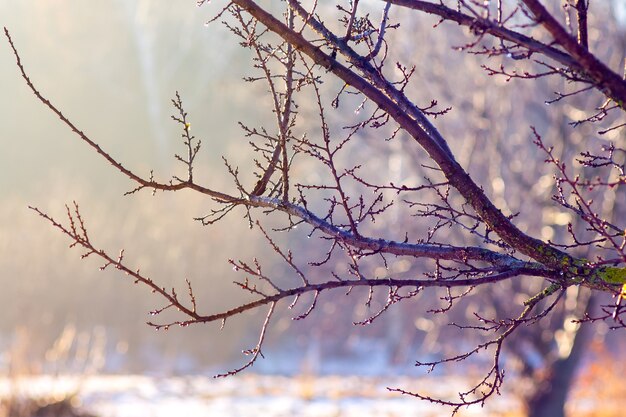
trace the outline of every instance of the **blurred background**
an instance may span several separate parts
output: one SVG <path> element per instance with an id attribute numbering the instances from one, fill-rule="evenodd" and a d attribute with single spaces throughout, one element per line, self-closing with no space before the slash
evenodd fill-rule
<path id="1" fill-rule="evenodd" d="M 7 42 L 0 47 L 0 288 L 0 370 L 8 374 L 87 374 L 208 375 L 235 367 L 242 361 L 240 351 L 255 345 L 259 323 L 256 313 L 229 322 L 222 331 L 216 324 L 157 332 L 145 324 L 151 310 L 161 307 L 160 301 L 113 270 L 100 272 L 97 260 L 80 260 L 80 251 L 67 249 L 70 242 L 28 208 L 29 204 L 62 219 L 66 203 L 78 202 L 94 243 L 114 254 L 124 247 L 127 261 L 163 286 L 183 288 L 186 277 L 193 283 L 199 304 L 205 312 L 215 312 L 236 304 L 243 296 L 231 282 L 238 278 L 227 259 L 271 256 L 261 237 L 236 216 L 207 228 L 192 219 L 207 214 L 207 201 L 191 193 L 121 195 L 134 186 L 79 140 L 34 97 L 21 78 Z M 265 91 L 262 85 L 243 83 L 241 78 L 250 74 L 250 55 L 220 23 L 205 25 L 217 8 L 197 8 L 192 0 L 111 0 L 107 2 L 0 0 L 0 20 L 11 34 L 33 83 L 75 124 L 125 166 L 147 177 L 151 170 L 162 181 L 182 171 L 172 155 L 181 151 L 180 128 L 170 118 L 175 91 L 180 92 L 195 134 L 204 142 L 195 173 L 198 182 L 225 189 L 231 183 L 221 158 L 222 154 L 243 170 L 250 169 L 252 152 L 237 122 L 255 125 L 266 121 L 267 113 L 254 98 Z M 447 117 L 440 127 L 465 166 L 475 175 L 499 205 L 514 213 L 528 204 L 537 204 L 545 221 L 535 223 L 532 210 L 518 217 L 519 226 L 538 237 L 558 239 L 568 221 L 543 206 L 553 191 L 550 173 L 528 138 L 527 126 L 552 127 L 554 136 L 575 116 L 577 103 L 556 104 L 557 110 L 548 115 L 544 103 L 551 92 L 565 87 L 560 80 L 542 80 L 532 85 L 487 78 L 475 56 L 449 52 L 453 46 L 465 43 L 462 30 L 430 31 L 436 20 L 410 15 L 397 19 L 415 28 L 416 37 L 438 39 L 420 46 L 419 75 L 432 81 L 411 91 L 425 102 L 437 97 L 442 108 L 453 105 L 461 111 L 470 110 L 467 118 Z M 413 305 L 401 306 L 367 328 L 352 326 L 352 322 L 366 317 L 385 301 L 383 297 L 369 309 L 331 296 L 306 321 L 293 324 L 287 314 L 276 323 L 267 345 L 268 358 L 258 363 L 253 370 L 270 374 L 302 374 L 421 375 L 423 371 L 412 366 L 414 359 L 445 354 L 451 333 L 436 331 L 438 319 L 414 314 Z M 599 53 L 615 69 L 624 59 L 626 28 L 618 18 L 625 4 L 619 0 L 601 6 L 607 32 L 589 34 L 594 40 L 609 36 L 615 41 Z M 419 153 L 405 137 L 383 150 L 374 144 L 365 150 L 379 152 L 382 168 L 399 177 L 420 176 L 420 172 L 410 172 L 409 158 Z M 598 344 L 597 357 L 609 357 L 625 342 L 617 337 L 605 350 L 606 324 L 588 338 Z M 413 41 L 397 39 L 397 55 L 408 58 L 416 53 Z M 528 197 L 502 185 L 519 181 L 530 189 Z M 593 130 L 584 126 L 576 133 L 566 132 L 581 144 Z M 402 260 L 393 265 L 398 273 L 409 273 L 416 267 Z M 450 67 L 460 71 L 453 84 L 443 76 Z M 493 144 L 498 137 L 508 137 L 509 151 Z M 385 227 L 402 234 L 407 224 L 392 224 Z M 308 244 L 296 237 L 288 244 L 301 249 Z M 277 274 L 286 269 L 279 262 L 268 267 Z M 624 132 L 616 131 L 603 140 L 616 140 Z M 563 154 L 574 158 L 578 149 L 563 150 Z M 502 300 L 498 294 L 481 294 L 492 300 Z M 616 206 L 624 202 L 623 195 L 612 198 Z M 590 354 L 587 365 L 598 358 Z"/>
<path id="2" fill-rule="evenodd" d="M 204 201 L 190 194 L 154 196 L 143 192 L 127 199 L 121 196 L 133 186 L 78 140 L 28 90 L 19 75 L 7 42 L 0 52 L 1 129 L 0 134 L 0 278 L 2 282 L 2 346 L 5 351 L 18 339 L 29 348 L 21 353 L 28 366 L 47 368 L 46 352 L 69 326 L 84 343 L 104 343 L 107 370 L 190 371 L 187 355 L 205 365 L 223 362 L 231 353 L 232 334 L 245 334 L 245 323 L 228 327 L 215 343 L 205 343 L 208 329 L 186 329 L 184 337 L 196 341 L 183 344 L 175 342 L 183 335 L 173 328 L 169 335 L 157 334 L 145 325 L 149 310 L 159 307 L 149 293 L 111 272 L 99 273 L 96 261 L 80 262 L 78 251 L 67 250 L 68 242 L 26 207 L 32 205 L 57 216 L 63 216 L 64 204 L 78 201 L 98 245 L 116 253 L 123 247 L 140 269 L 167 287 L 191 278 L 208 305 L 216 310 L 232 304 L 232 271 L 226 261 L 235 251 L 252 254 L 257 250 L 245 224 L 228 225 L 228 232 L 242 233 L 242 240 L 224 239 L 224 227 L 203 228 L 192 219 L 204 215 Z M 95 3 L 79 1 L 1 1 L 0 8 L 3 24 L 10 30 L 33 82 L 76 124 L 126 165 L 146 177 L 153 168 L 157 177 L 166 179 L 181 170 L 174 163 L 173 153 L 180 152 L 180 131 L 170 119 L 175 92 L 179 90 L 196 132 L 205 143 L 197 176 L 207 183 L 218 186 L 226 179 L 220 157 L 226 154 L 235 164 L 246 163 L 246 149 L 236 122 L 241 114 L 256 118 L 247 87 L 240 82 L 247 68 L 247 53 L 226 40 L 225 28 L 218 24 L 204 26 L 209 10 L 199 10 L 189 1 L 112 1 Z M 16 360 L 4 354 L 4 367 Z"/>

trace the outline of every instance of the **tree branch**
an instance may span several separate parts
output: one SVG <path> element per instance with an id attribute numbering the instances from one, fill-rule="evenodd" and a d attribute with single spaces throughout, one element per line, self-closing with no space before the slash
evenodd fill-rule
<path id="1" fill-rule="evenodd" d="M 442 4 L 437 4 L 419 0 L 382 0 L 385 2 L 390 3 L 435 15 L 440 17 L 444 20 L 452 21 L 480 32 L 489 34 L 500 39 L 512 42 L 525 48 L 532 52 L 544 55 L 564 65 L 571 70 L 577 72 L 586 77 L 604 94 L 616 102 L 623 110 L 626 102 L 626 82 L 587 50 L 586 40 L 586 6 L 585 13 L 579 15 L 580 42 L 571 37 L 567 32 L 546 9 L 542 6 L 538 0 L 522 0 L 535 16 L 538 23 L 542 24 L 551 34 L 556 42 L 565 49 L 567 53 L 522 34 L 504 27 L 496 23 L 477 16 L 470 16 L 450 8 Z M 579 6 L 582 0 L 578 2 Z"/>
<path id="2" fill-rule="evenodd" d="M 626 82 L 621 76 L 614 72 L 592 54 L 583 43 L 580 43 L 568 33 L 552 14 L 550 14 L 538 0 L 521 0 L 535 16 L 537 22 L 542 25 L 552 36 L 556 43 L 562 46 L 578 63 L 584 69 L 584 73 L 594 82 L 603 93 L 614 101 L 624 110 L 626 110 Z"/>
<path id="3" fill-rule="evenodd" d="M 326 68 L 349 85 L 361 92 L 387 113 L 421 145 L 440 168 L 452 186 L 456 188 L 482 219 L 508 244 L 520 252 L 552 268 L 562 268 L 563 264 L 574 265 L 578 261 L 569 255 L 541 241 L 523 233 L 491 202 L 481 189 L 455 160 L 440 134 L 426 118 L 404 95 L 382 77 L 370 64 L 357 54 L 343 41 L 333 35 L 295 0 L 289 0 L 289 4 L 316 32 L 320 33 L 347 58 L 349 62 L 363 72 L 367 80 L 361 77 L 306 40 L 301 33 L 294 32 L 251 0 L 234 0 L 233 2 L 246 10 L 268 28 L 299 49 L 316 63 Z"/>
<path id="4" fill-rule="evenodd" d="M 583 71 L 583 68 L 572 57 L 556 48 L 545 44 L 530 37 L 502 26 L 496 22 L 477 16 L 471 16 L 458 11 L 441 4 L 437 4 L 425 1 L 417 0 L 382 0 L 385 2 L 438 16 L 443 20 L 450 21 L 469 28 L 476 32 L 487 33 L 495 37 L 521 46 L 534 53 L 539 53 L 546 56 L 575 71 Z"/>

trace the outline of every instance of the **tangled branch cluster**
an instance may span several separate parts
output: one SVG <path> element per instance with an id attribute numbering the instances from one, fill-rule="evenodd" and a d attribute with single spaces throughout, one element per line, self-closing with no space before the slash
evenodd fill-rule
<path id="1" fill-rule="evenodd" d="M 461 327 L 491 336 L 464 353 L 419 365 L 430 367 L 464 360 L 487 350 L 492 356 L 491 365 L 479 382 L 452 400 L 397 389 L 401 392 L 454 408 L 481 403 L 500 389 L 504 375 L 500 353 L 509 337 L 521 327 L 541 321 L 557 306 L 570 286 L 615 294 L 617 303 L 603 308 L 604 315 L 578 317 L 583 321 L 610 320 L 615 327 L 624 327 L 625 307 L 620 304 L 626 278 L 625 225 L 603 218 L 596 199 L 607 189 L 618 189 L 626 183 L 624 144 L 608 144 L 601 152 L 585 151 L 578 160 L 589 176 L 574 176 L 534 128 L 534 142 L 557 172 L 555 203 L 584 222 L 582 231 L 569 224 L 570 241 L 564 244 L 537 239 L 517 228 L 513 214 L 504 214 L 457 160 L 448 142 L 432 121 L 447 114 L 451 108 L 440 108 L 436 100 L 422 106 L 407 96 L 406 87 L 418 82 L 412 65 L 392 60 L 390 34 L 404 29 L 393 18 L 394 9 L 426 13 L 470 29 L 471 40 L 459 49 L 488 57 L 508 57 L 535 65 L 539 72 L 485 66 L 489 75 L 532 80 L 542 77 L 561 77 L 578 87 L 572 92 L 557 94 L 556 102 L 596 90 L 605 98 L 592 115 L 574 123 L 579 125 L 617 116 L 617 123 L 599 133 L 622 128 L 626 97 L 626 82 L 589 51 L 586 2 L 580 0 L 565 13 L 577 16 L 576 24 L 564 25 L 537 0 L 503 2 L 391 0 L 379 3 L 380 18 L 372 18 L 356 0 L 331 12 L 314 2 L 286 1 L 284 14 L 276 14 L 255 0 L 231 0 L 212 20 L 222 20 L 243 47 L 252 50 L 254 73 L 246 81 L 265 83 L 274 119 L 274 127 L 241 125 L 257 158 L 253 160 L 255 181 L 223 158 L 233 183 L 231 190 L 219 190 L 197 183 L 193 174 L 202 143 L 190 134 L 190 121 L 178 92 L 173 102 L 177 114 L 171 118 L 180 125 L 185 153 L 174 157 L 186 167 L 187 178 L 173 177 L 169 182 L 142 176 L 127 168 L 82 131 L 53 104 L 31 81 L 8 31 L 4 29 L 22 75 L 32 92 L 86 143 L 137 185 L 133 190 L 172 191 L 189 189 L 207 196 L 214 204 L 206 216 L 197 219 L 206 225 L 221 221 L 236 209 L 242 209 L 250 226 L 258 229 L 272 249 L 288 267 L 292 279 L 287 287 L 279 285 L 276 277 L 265 272 L 262 260 L 229 260 L 235 270 L 245 277 L 235 283 L 254 300 L 215 314 L 201 313 L 189 280 L 186 299 L 159 285 L 128 264 L 123 252 L 115 257 L 96 247 L 89 235 L 77 204 L 67 210 L 67 226 L 36 208 L 32 208 L 85 251 L 84 257 L 95 256 L 150 289 L 164 300 L 166 305 L 151 312 L 154 316 L 172 307 L 183 317 L 173 322 L 149 323 L 157 329 L 226 320 L 246 311 L 264 309 L 265 315 L 256 346 L 244 352 L 251 357 L 243 366 L 219 376 L 232 375 L 252 365 L 261 356 L 268 328 L 278 307 L 303 308 L 293 319 L 306 319 L 325 292 L 336 289 L 368 288 L 367 305 L 378 291 L 386 292 L 386 303 L 360 324 L 368 324 L 397 304 L 416 297 L 429 288 L 446 289 L 445 305 L 434 312 L 443 315 L 477 288 L 511 280 L 541 280 L 541 290 L 527 298 L 513 317 L 488 317 L 475 314 L 478 324 Z M 423 150 L 423 160 L 417 163 L 426 173 L 421 180 L 388 179 L 383 172 L 372 172 L 373 148 L 365 142 L 391 143 L 403 134 Z M 309 237 L 319 237 L 318 251 L 303 262 L 281 244 L 279 236 L 299 227 L 305 227 Z M 415 267 L 400 278 L 387 271 L 390 258 L 408 259 Z M 400 215 L 408 218 L 398 221 L 407 232 L 399 234 L 380 226 Z M 416 237 L 409 237 L 408 224 L 422 221 L 427 229 Z M 578 257 L 581 248 L 596 248 L 593 260 Z M 302 174 L 307 170 L 324 173 L 321 177 Z M 529 30 L 543 32 L 540 38 L 530 37 Z M 282 226 L 266 227 L 267 218 Z M 341 128 L 337 128 L 337 114 L 341 114 Z"/>

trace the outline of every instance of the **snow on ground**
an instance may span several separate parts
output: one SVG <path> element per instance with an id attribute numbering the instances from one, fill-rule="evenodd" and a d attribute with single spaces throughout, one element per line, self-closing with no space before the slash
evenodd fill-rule
<path id="1" fill-rule="evenodd" d="M 432 417 L 450 414 L 450 410 L 410 397 L 388 392 L 387 386 L 418 390 L 435 394 L 453 394 L 454 387 L 462 388 L 458 379 L 434 377 L 415 379 L 404 377 L 385 378 L 381 377 L 324 376 L 320 377 L 307 376 L 291 377 L 256 375 L 249 374 L 221 379 L 201 376 L 175 377 L 157 377 L 130 375 L 78 377 L 74 376 L 45 376 L 26 378 L 0 379 L 0 396 L 15 394 L 61 399 L 65 396 L 75 394 L 80 407 L 104 417 L 209 417 L 213 416 L 246 417 L 309 417 L 366 417 L 370 416 L 395 417 Z M 502 397 L 498 397 L 487 403 L 486 409 L 478 407 L 464 410 L 462 416 L 487 415 L 496 411 L 508 411 L 516 404 Z"/>

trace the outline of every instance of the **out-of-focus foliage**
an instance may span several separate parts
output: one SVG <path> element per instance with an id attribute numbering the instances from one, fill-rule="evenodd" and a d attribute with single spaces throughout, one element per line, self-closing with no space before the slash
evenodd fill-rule
<path id="1" fill-rule="evenodd" d="M 571 394 L 572 402 L 567 408 L 570 416 L 574 417 L 622 417 L 626 408 L 626 388 L 624 380 L 626 373 L 626 363 L 623 359 L 623 353 L 626 343 L 621 339 L 621 343 L 617 343 L 613 347 L 597 341 L 591 344 L 588 359 L 581 368 L 580 374 Z"/>

